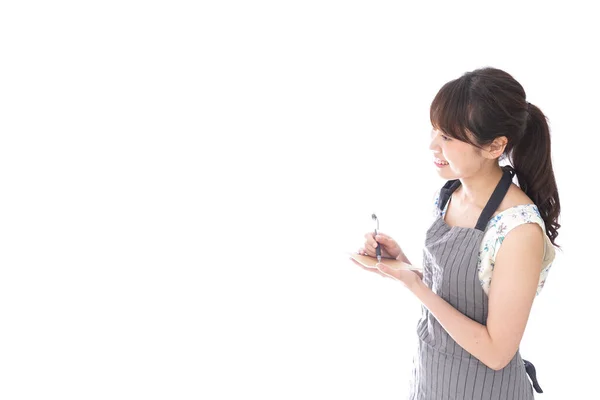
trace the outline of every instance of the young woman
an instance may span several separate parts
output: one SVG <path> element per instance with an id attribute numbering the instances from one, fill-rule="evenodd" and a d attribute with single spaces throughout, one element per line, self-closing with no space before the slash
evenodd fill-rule
<path id="1" fill-rule="evenodd" d="M 431 104 L 430 115 L 433 128 L 430 147 L 438 174 L 447 181 L 437 194 L 435 203 L 435 220 L 426 233 L 422 272 L 394 269 L 382 262 L 374 269 L 365 269 L 401 281 L 422 303 L 422 314 L 417 327 L 419 347 L 414 359 L 410 400 L 461 399 L 533 399 L 533 387 L 539 392 L 533 365 L 520 357 L 519 347 L 535 296 L 540 292 L 554 257 L 554 247 L 559 225 L 560 203 L 551 162 L 549 127 L 542 110 L 527 101 L 524 89 L 511 75 L 499 69 L 483 68 L 465 74 L 442 87 Z M 388 235 L 367 233 L 365 243 L 358 253 L 375 256 L 377 246 L 381 246 L 382 256 L 411 264 L 399 245 Z M 512 165 L 500 166 L 499 161 L 508 159 Z M 519 185 L 512 183 L 515 174 Z"/>

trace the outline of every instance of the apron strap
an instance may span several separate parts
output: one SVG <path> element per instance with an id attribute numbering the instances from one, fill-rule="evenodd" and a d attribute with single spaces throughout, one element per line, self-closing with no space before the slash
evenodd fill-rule
<path id="1" fill-rule="evenodd" d="M 504 198 L 512 182 L 515 170 L 510 166 L 503 167 L 504 173 L 501 179 L 483 210 L 479 218 L 475 229 L 484 231 L 490 219 Z"/>
<path id="2" fill-rule="evenodd" d="M 535 367 L 532 363 L 528 361 L 523 359 L 526 371 L 529 376 L 529 377 L 532 382 L 534 388 L 537 393 L 543 393 L 543 392 L 537 380 Z"/>
<path id="3" fill-rule="evenodd" d="M 446 182 L 442 188 L 441 187 L 439 198 L 438 207 L 442 212 L 446 204 L 449 200 L 452 194 L 461 184 L 460 179 L 452 180 Z"/>
<path id="4" fill-rule="evenodd" d="M 484 232 L 487 224 L 505 196 L 512 182 L 515 172 L 514 168 L 508 165 L 502 167 L 504 173 L 488 202 L 482 211 L 475 228 Z M 441 189 L 439 197 L 438 208 L 443 211 L 452 194 L 461 184 L 460 179 L 447 181 Z"/>

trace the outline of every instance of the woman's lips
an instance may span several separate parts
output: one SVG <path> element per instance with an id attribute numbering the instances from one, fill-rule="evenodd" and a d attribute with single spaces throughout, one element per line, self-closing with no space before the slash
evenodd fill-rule
<path id="1" fill-rule="evenodd" d="M 437 167 L 441 167 L 440 168 L 448 165 L 448 162 L 438 159 L 434 159 L 434 162 Z"/>

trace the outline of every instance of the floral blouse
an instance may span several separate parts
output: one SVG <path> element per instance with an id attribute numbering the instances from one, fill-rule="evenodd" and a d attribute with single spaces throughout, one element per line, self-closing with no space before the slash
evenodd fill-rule
<path id="1" fill-rule="evenodd" d="M 519 205 L 506 209 L 490 219 L 485 230 L 479 253 L 478 262 L 479 279 L 485 293 L 488 294 L 494 268 L 496 255 L 504 239 L 512 229 L 522 224 L 529 223 L 537 223 L 541 227 L 543 232 L 545 232 L 545 225 L 537 207 L 534 203 L 533 204 Z M 540 293 L 543 287 L 555 256 L 554 247 L 546 233 L 545 236 L 545 243 L 544 254 L 536 296 Z M 436 219 L 440 212 L 438 207 L 439 201 L 439 189 L 435 197 L 435 203 L 434 216 Z M 446 204 L 441 214 L 444 218 L 450 199 Z"/>

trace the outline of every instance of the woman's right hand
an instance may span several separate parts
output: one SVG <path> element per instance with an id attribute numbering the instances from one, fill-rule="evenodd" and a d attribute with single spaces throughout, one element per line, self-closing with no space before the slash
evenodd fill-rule
<path id="1" fill-rule="evenodd" d="M 376 257 L 376 246 L 381 246 L 381 254 L 382 258 L 391 258 L 396 259 L 402 252 L 401 248 L 395 240 L 389 236 L 380 232 L 375 237 L 374 232 L 365 233 L 365 242 L 363 248 L 359 249 L 358 254 L 364 255 L 368 255 L 372 257 Z"/>

